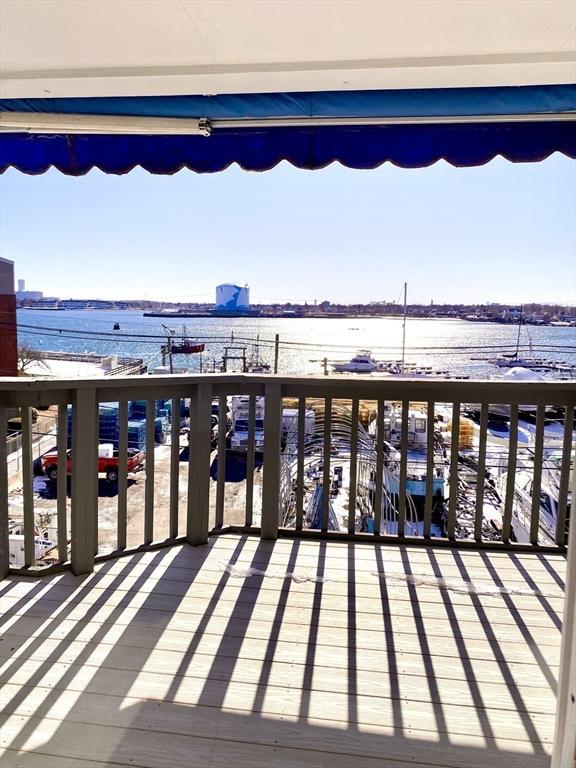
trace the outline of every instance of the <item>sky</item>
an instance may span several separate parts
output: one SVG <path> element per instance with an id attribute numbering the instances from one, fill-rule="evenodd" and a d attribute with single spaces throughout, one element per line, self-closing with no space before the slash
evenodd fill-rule
<path id="1" fill-rule="evenodd" d="M 576 162 L 557 153 L 539 164 L 513 164 L 499 157 L 481 168 L 456 169 L 441 161 L 426 169 L 399 169 L 388 163 L 373 171 L 349 170 L 335 163 L 322 171 L 302 171 L 284 163 L 265 173 L 248 173 L 234 166 L 222 173 L 200 175 L 184 170 L 173 176 L 153 176 L 139 168 L 122 177 L 107 176 L 96 170 L 81 178 L 67 177 L 54 170 L 32 177 L 9 169 L 0 180 L 0 256 L 14 260 L 16 277 L 26 279 L 26 288 L 62 298 L 156 299 L 166 301 L 214 301 L 214 287 L 223 281 L 249 285 L 252 302 L 365 302 L 398 299 L 404 280 L 408 282 L 408 302 L 463 303 L 520 303 L 533 302 L 576 303 Z"/>

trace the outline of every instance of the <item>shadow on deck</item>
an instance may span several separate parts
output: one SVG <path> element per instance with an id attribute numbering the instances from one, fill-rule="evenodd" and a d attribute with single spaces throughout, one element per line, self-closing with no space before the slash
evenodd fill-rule
<path id="1" fill-rule="evenodd" d="M 226 534 L 197 549 L 181 546 L 112 560 L 98 566 L 91 576 L 56 575 L 39 580 L 10 579 L 0 584 L 5 619 L 2 645 L 3 725 L 2 730 L 3 766 L 81 767 L 127 765 L 161 768 L 185 766 L 373 766 L 401 765 L 530 767 L 548 765 L 553 735 L 565 560 L 559 555 L 492 553 L 291 540 L 270 542 Z M 466 592 L 471 581 L 478 593 Z"/>

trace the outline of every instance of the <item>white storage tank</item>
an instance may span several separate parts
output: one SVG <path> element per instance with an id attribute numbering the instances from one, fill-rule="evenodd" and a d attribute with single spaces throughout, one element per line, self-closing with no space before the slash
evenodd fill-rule
<path id="1" fill-rule="evenodd" d="M 247 285 L 243 287 L 232 284 L 221 284 L 216 287 L 216 297 L 215 306 L 216 310 L 225 311 L 246 310 L 250 308 L 249 295 L 249 288 Z"/>

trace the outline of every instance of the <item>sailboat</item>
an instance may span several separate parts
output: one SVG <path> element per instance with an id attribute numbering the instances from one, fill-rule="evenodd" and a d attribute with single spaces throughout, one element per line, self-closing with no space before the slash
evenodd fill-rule
<path id="1" fill-rule="evenodd" d="M 504 369 L 528 369 L 536 371 L 556 371 L 570 373 L 574 369 L 564 362 L 545 360 L 547 359 L 532 357 L 528 358 L 520 357 L 520 341 L 523 318 L 523 308 L 521 306 L 518 327 L 518 331 L 515 351 L 511 353 L 502 353 L 499 357 L 491 358 L 473 357 L 470 359 L 483 361 Z M 532 351 L 532 342 L 530 338 L 529 347 L 531 353 Z"/>

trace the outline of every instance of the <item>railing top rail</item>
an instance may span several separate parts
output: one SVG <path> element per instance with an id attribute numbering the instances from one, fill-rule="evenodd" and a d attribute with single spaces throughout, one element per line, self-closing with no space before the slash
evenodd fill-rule
<path id="1" fill-rule="evenodd" d="M 78 378 L 67 379 L 15 378 L 0 377 L 0 393 L 60 393 L 60 399 L 64 399 L 70 391 L 96 388 L 100 399 L 109 395 L 122 396 L 122 392 L 161 390 L 165 393 L 186 389 L 200 383 L 213 385 L 215 394 L 235 393 L 243 390 L 262 391 L 266 385 L 279 382 L 282 386 L 282 396 L 293 396 L 377 399 L 399 399 L 474 402 L 549 404 L 576 404 L 576 383 L 572 381 L 532 381 L 513 382 L 502 380 L 476 380 L 372 378 L 368 376 L 345 377 L 313 375 L 308 376 L 267 374 L 263 375 L 234 373 L 230 374 L 204 374 Z"/>

